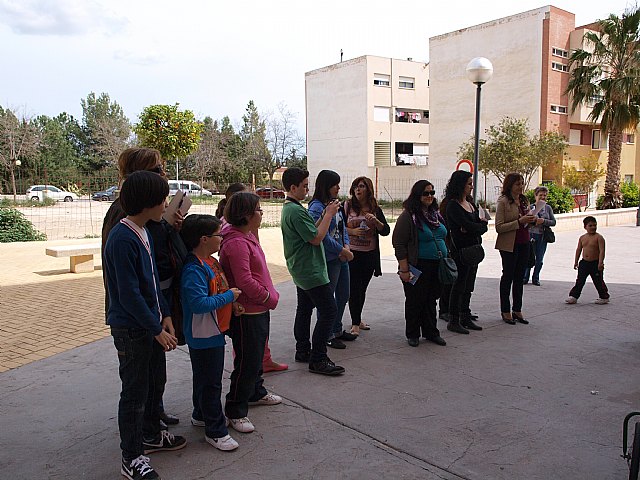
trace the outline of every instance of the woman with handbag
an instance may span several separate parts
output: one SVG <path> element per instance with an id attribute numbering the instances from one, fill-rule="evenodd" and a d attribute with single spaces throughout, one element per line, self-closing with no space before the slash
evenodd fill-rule
<path id="1" fill-rule="evenodd" d="M 543 208 L 538 212 L 535 225 L 531 225 L 529 229 L 530 234 L 535 250 L 535 265 L 531 279 L 533 285 L 540 286 L 540 274 L 543 263 L 543 259 L 546 252 L 547 244 L 555 242 L 555 237 L 551 228 L 556 225 L 556 220 L 551 206 L 546 202 L 548 191 L 547 186 L 537 186 L 534 191 L 536 202 L 545 202 Z M 525 270 L 523 283 L 528 284 L 531 272 L 531 267 Z"/>
<path id="2" fill-rule="evenodd" d="M 509 173 L 504 180 L 501 195 L 497 201 L 495 228 L 498 235 L 495 246 L 500 252 L 502 260 L 502 275 L 500 281 L 500 304 L 502 321 L 515 326 L 516 321 L 524 324 L 528 324 L 522 313 L 523 279 L 529 256 L 530 243 L 529 226 L 536 222 L 536 217 L 530 212 L 528 200 L 523 193 L 524 185 L 524 178 L 518 173 Z M 512 294 L 513 305 L 510 304 L 510 290 Z"/>
<path id="3" fill-rule="evenodd" d="M 411 347 L 418 347 L 420 334 L 428 340 L 442 346 L 446 345 L 436 325 L 436 303 L 442 288 L 439 276 L 440 259 L 448 255 L 445 239 L 447 232 L 443 219 L 439 212 L 433 185 L 426 180 L 420 180 L 413 185 L 410 195 L 403 203 L 404 210 L 398 218 L 393 234 L 392 241 L 398 263 L 398 274 L 403 283 L 405 303 L 406 336 Z"/>
<path id="4" fill-rule="evenodd" d="M 453 332 L 464 334 L 468 334 L 470 330 L 482 330 L 482 328 L 474 323 L 470 308 L 470 299 L 474 289 L 478 266 L 484 257 L 484 251 L 481 245 L 481 237 L 487 230 L 487 220 L 479 215 L 479 209 L 472 203 L 471 194 L 474 188 L 472 174 L 466 171 L 456 171 L 451 176 L 445 190 L 446 212 L 446 220 L 450 235 L 450 244 L 452 248 L 452 256 L 456 262 L 458 270 L 458 277 L 451 290 L 449 301 L 449 318 L 447 329 Z"/>

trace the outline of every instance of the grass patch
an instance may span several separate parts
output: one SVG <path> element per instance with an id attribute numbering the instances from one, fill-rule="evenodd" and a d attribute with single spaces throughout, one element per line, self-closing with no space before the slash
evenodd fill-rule
<path id="1" fill-rule="evenodd" d="M 29 200 L 16 200 L 15 202 L 11 199 L 4 198 L 0 200 L 0 207 L 37 207 L 46 207 L 55 205 L 57 203 L 55 199 L 49 198 L 45 198 L 42 202 Z"/>

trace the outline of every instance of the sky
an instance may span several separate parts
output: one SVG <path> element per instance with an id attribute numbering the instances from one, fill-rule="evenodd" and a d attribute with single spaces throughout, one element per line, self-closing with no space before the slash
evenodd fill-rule
<path id="1" fill-rule="evenodd" d="M 180 103 L 180 108 L 192 110 L 198 118 L 229 116 L 235 126 L 239 125 L 248 101 L 253 99 L 262 114 L 275 112 L 281 103 L 297 115 L 299 130 L 304 133 L 304 73 L 339 61 L 342 48 L 345 60 L 366 54 L 428 62 L 430 37 L 544 6 L 541 1 L 519 0 L 467 1 L 395 0 L 273 0 L 269 2 L 254 0 L 173 0 L 0 0 L 0 55 L 2 67 L 0 78 L 0 105 L 17 109 L 28 116 L 44 114 L 51 116 L 66 112 L 80 119 L 82 115 L 80 100 L 91 92 L 106 93 L 122 106 L 128 118 L 135 123 L 140 112 L 148 105 Z M 576 14 L 576 26 L 587 24 L 614 13 L 618 15 L 633 4 L 626 0 L 558 0 L 552 5 Z"/>

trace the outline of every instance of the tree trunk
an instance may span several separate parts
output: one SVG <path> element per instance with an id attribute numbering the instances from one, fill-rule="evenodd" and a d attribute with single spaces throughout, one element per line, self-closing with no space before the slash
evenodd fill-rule
<path id="1" fill-rule="evenodd" d="M 12 188 L 14 205 L 17 201 L 16 183 L 15 180 L 15 162 L 10 162 L 10 169 Z"/>
<path id="2" fill-rule="evenodd" d="M 609 150 L 606 177 L 604 191 L 604 200 L 602 205 L 602 209 L 615 209 L 622 207 L 622 197 L 620 191 L 620 175 L 621 155 L 623 132 L 618 130 L 612 130 L 609 135 Z"/>

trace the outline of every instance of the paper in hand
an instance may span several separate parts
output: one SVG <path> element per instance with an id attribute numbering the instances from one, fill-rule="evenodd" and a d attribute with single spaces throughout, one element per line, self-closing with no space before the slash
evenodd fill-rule
<path id="1" fill-rule="evenodd" d="M 178 211 L 184 217 L 187 213 L 192 203 L 191 199 L 183 191 L 179 190 L 172 199 L 164 214 L 163 215 L 163 219 L 167 221 L 169 224 L 174 225 L 175 221 L 175 215 Z"/>
<path id="2" fill-rule="evenodd" d="M 422 273 L 422 271 L 418 269 L 411 265 L 409 265 L 410 277 L 409 283 L 413 285 L 415 285 Z"/>
<path id="3" fill-rule="evenodd" d="M 541 211 L 543 210 L 546 204 L 546 202 L 542 200 L 538 200 L 534 205 L 531 213 L 532 215 L 536 215 Z"/>

